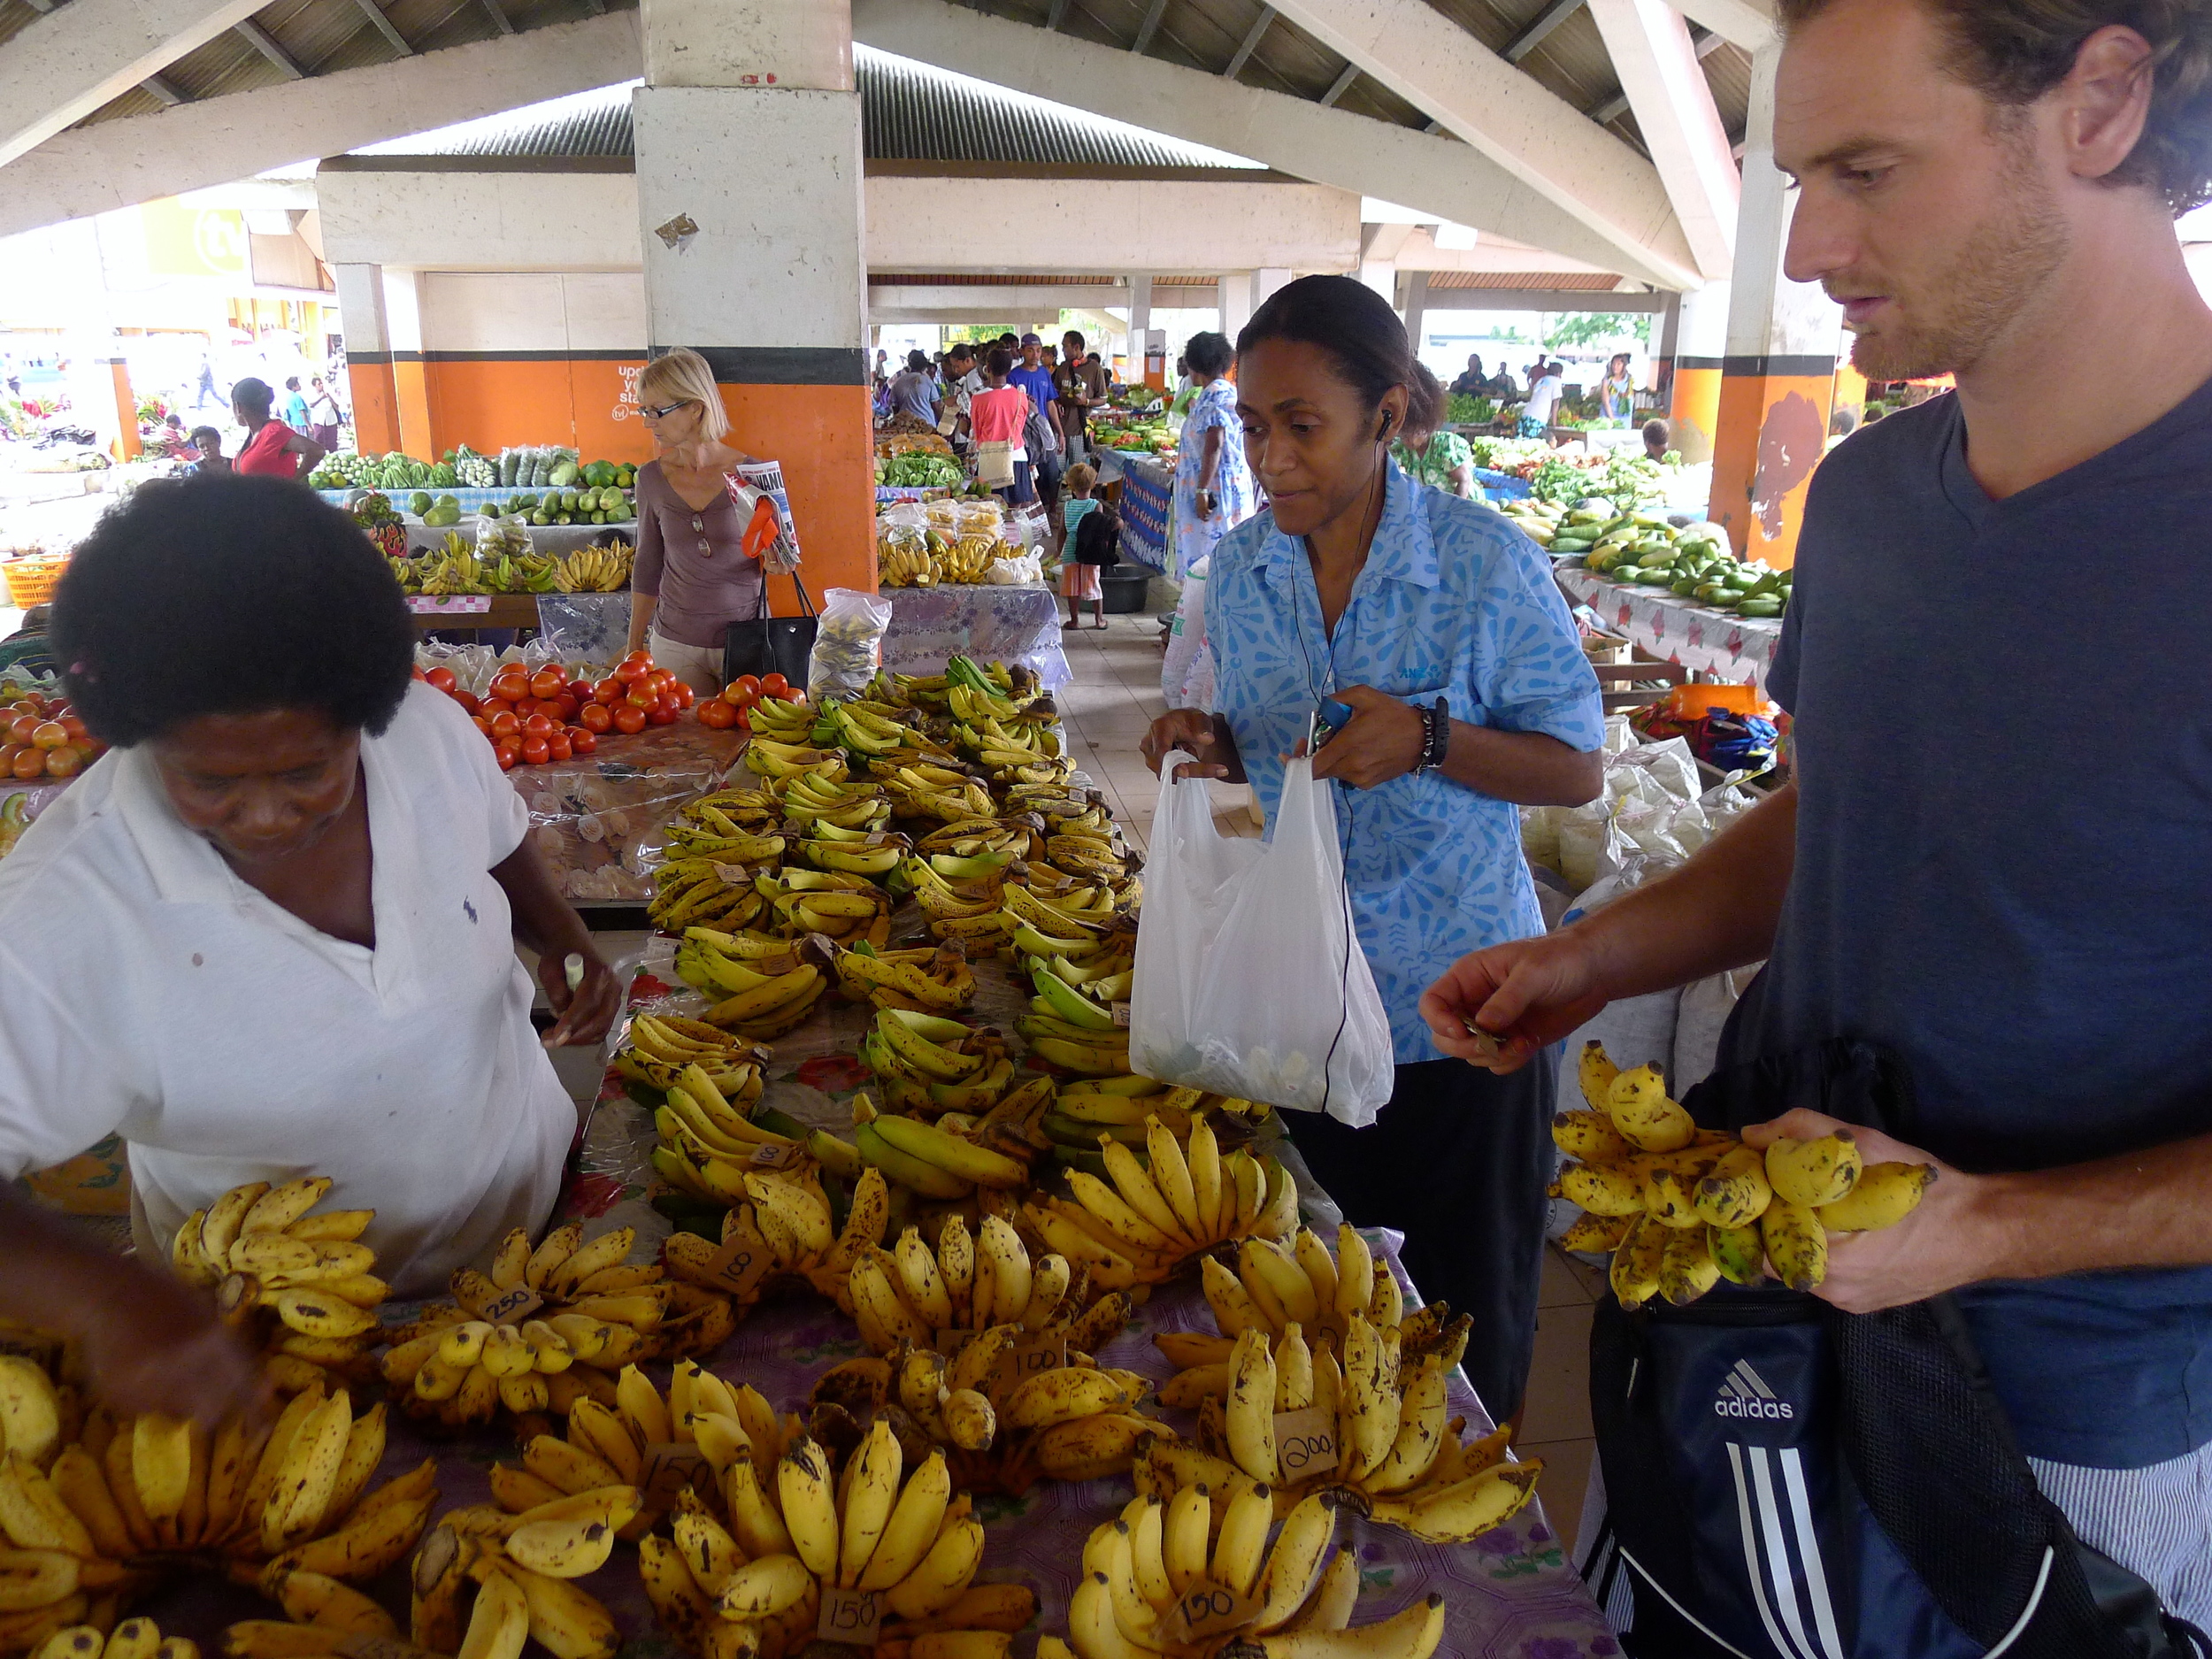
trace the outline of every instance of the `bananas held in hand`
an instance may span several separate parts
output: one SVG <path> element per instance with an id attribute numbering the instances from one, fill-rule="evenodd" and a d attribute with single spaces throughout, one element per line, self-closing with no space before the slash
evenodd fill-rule
<path id="1" fill-rule="evenodd" d="M 1683 1306 L 1724 1279 L 1749 1286 L 1772 1275 L 1796 1290 L 1810 1291 L 1824 1280 L 1830 1238 L 1891 1226 L 1909 1215 L 1937 1173 L 1935 1165 L 1892 1163 L 1866 1165 L 1848 1129 L 1809 1140 L 1778 1138 L 1761 1152 L 1729 1133 L 1697 1129 L 1651 1066 L 1620 1071 L 1594 1041 L 1580 1056 L 1580 1079 L 1590 1110 L 1562 1111 L 1554 1118 L 1554 1141 L 1571 1157 L 1553 1191 L 1587 1211 L 1561 1239 L 1566 1248 L 1611 1255 L 1610 1284 L 1622 1306 L 1632 1310 L 1655 1295 Z"/>
<path id="2" fill-rule="evenodd" d="M 265 1350 L 265 1367 L 279 1392 L 291 1394 L 314 1385 L 326 1388 L 365 1382 L 375 1374 L 369 1353 L 383 1339 L 377 1312 L 389 1288 L 374 1272 L 376 1254 L 359 1240 L 375 1219 L 373 1210 L 315 1210 L 334 1186 L 330 1177 L 298 1178 L 273 1187 L 265 1181 L 242 1185 L 188 1217 L 172 1242 L 171 1266 L 189 1283 L 217 1287 L 218 1305 L 227 1322 L 252 1334 Z"/>

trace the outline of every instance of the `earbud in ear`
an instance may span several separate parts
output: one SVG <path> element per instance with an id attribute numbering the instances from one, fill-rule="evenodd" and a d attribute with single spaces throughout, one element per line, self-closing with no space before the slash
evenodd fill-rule
<path id="1" fill-rule="evenodd" d="M 1378 434 L 1378 442 L 1386 438 L 1393 424 L 1394 418 L 1392 411 L 1386 410 L 1382 414 Z"/>

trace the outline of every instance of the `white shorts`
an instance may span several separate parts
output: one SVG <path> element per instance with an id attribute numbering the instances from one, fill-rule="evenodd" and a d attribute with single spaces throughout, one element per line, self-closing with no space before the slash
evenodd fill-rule
<path id="1" fill-rule="evenodd" d="M 724 687 L 723 672 L 726 654 L 721 647 L 704 648 L 677 642 L 649 626 L 647 647 L 656 665 L 674 671 L 679 680 L 702 696 L 718 695 Z"/>

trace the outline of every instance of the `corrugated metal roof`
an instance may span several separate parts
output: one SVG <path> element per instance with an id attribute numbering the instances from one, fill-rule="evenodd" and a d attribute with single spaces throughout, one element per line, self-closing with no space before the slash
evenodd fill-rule
<path id="1" fill-rule="evenodd" d="M 1426 274 L 1429 289 L 1457 289 L 1568 290 L 1602 292 L 1617 289 L 1621 280 L 1617 275 L 1601 273 L 1553 273 L 1513 271 L 1508 272 L 1432 272 Z"/>
<path id="2" fill-rule="evenodd" d="M 862 96 L 864 156 L 871 160 L 1076 166 L 1256 168 L 1256 163 L 856 44 L 856 80 Z M 353 153 L 380 156 L 437 155 L 517 157 L 626 157 L 634 154 L 628 82 L 374 146 Z"/>

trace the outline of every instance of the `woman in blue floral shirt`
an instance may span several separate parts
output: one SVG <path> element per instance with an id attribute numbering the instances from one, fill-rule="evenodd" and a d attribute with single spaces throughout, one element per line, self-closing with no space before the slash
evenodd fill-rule
<path id="1" fill-rule="evenodd" d="M 1179 581 L 1195 563 L 1210 555 L 1225 534 L 1250 516 L 1257 504 L 1252 479 L 1241 445 L 1235 387 L 1225 378 L 1235 359 L 1228 340 L 1218 333 L 1201 332 L 1187 342 L 1186 357 L 1196 392 L 1181 432 L 1173 488 L 1172 516 L 1175 539 L 1174 575 Z"/>
<path id="2" fill-rule="evenodd" d="M 1417 1010 L 1422 990 L 1470 945 L 1531 936 L 1543 926 L 1520 846 L 1516 803 L 1580 805 L 1600 792 L 1602 722 L 1597 686 L 1542 552 L 1496 513 L 1456 495 L 1417 486 L 1388 457 L 1394 435 L 1436 427 L 1435 382 L 1418 378 L 1402 324 L 1379 296 L 1349 278 L 1310 277 L 1286 286 L 1257 311 L 1238 341 L 1238 406 L 1247 457 L 1271 506 L 1223 539 L 1212 556 L 1205 621 L 1217 677 L 1213 714 L 1178 710 L 1154 722 L 1144 745 L 1152 765 L 1177 747 L 1196 756 L 1202 774 L 1252 783 L 1271 818 L 1279 799 L 1284 759 L 1302 743 L 1317 705 L 1333 701 L 1351 712 L 1316 757 L 1315 774 L 1338 780 L 1337 818 L 1356 926 L 1392 1025 L 1398 1065 L 1394 1096 L 1372 1126 L 1356 1131 L 1315 1114 L 1287 1114 L 1286 1125 L 1316 1176 L 1356 1224 L 1402 1229 L 1406 1266 L 1422 1294 L 1473 1318 L 1465 1365 L 1486 1405 L 1500 1421 L 1517 1412 L 1531 1357 L 1551 1159 L 1552 1068 L 1535 1066 L 1502 1077 L 1442 1057 Z"/>

